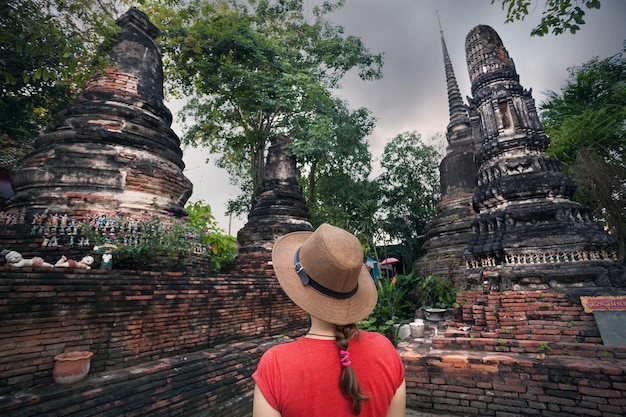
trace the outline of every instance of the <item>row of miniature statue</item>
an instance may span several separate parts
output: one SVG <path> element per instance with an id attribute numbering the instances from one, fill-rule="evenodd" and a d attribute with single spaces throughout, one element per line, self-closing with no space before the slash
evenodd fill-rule
<path id="1" fill-rule="evenodd" d="M 504 264 L 533 264 L 552 263 L 565 262 L 588 261 L 618 261 L 617 251 L 598 250 L 600 251 L 579 251 L 567 253 L 537 253 L 505 254 L 505 260 Z M 466 260 L 466 268 L 472 268 L 492 266 L 496 266 L 497 262 L 495 258 L 489 257 L 477 260 Z"/>
<path id="2" fill-rule="evenodd" d="M 0 255 L 4 256 L 7 265 L 11 267 L 29 267 L 52 268 L 67 268 L 90 269 L 94 261 L 93 257 L 89 255 L 85 256 L 79 261 L 71 259 L 67 259 L 64 255 L 54 264 L 48 263 L 42 257 L 24 258 L 19 252 L 12 250 L 5 250 L 0 251 Z"/>

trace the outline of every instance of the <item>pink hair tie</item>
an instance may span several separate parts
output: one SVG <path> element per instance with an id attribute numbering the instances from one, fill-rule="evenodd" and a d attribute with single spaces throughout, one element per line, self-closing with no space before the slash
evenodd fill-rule
<path id="1" fill-rule="evenodd" d="M 351 365 L 350 354 L 348 351 L 344 350 L 340 350 L 340 362 L 343 367 L 347 367 Z"/>

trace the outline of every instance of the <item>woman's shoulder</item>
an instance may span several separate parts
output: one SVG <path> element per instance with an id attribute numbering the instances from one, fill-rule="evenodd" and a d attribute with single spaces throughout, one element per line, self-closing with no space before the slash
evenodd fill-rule
<path id="1" fill-rule="evenodd" d="M 293 350 L 298 341 L 298 339 L 294 339 L 292 340 L 288 340 L 282 341 L 269 347 L 265 352 L 265 354 L 274 354 L 278 352 L 284 351 L 288 351 Z"/>
<path id="2" fill-rule="evenodd" d="M 381 345 L 393 348 L 395 351 L 395 348 L 389 339 L 380 333 L 376 332 L 372 332 L 363 330 L 359 330 L 359 339 L 365 343 L 369 345 L 374 344 Z"/>
<path id="3" fill-rule="evenodd" d="M 292 354 L 298 355 L 302 350 L 307 348 L 307 343 L 321 342 L 319 340 L 309 339 L 301 337 L 302 338 L 293 339 L 282 341 L 270 347 L 264 352 L 263 356 L 269 357 L 289 355 Z"/>

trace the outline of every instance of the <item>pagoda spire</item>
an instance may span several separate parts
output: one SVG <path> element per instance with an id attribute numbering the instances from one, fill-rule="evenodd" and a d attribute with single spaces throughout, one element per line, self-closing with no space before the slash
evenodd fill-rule
<path id="1" fill-rule="evenodd" d="M 440 31 L 440 35 L 443 53 L 444 64 L 447 87 L 448 100 L 449 108 L 450 122 L 447 128 L 448 132 L 452 131 L 461 126 L 465 126 L 469 125 L 469 119 L 467 111 L 462 98 L 454 72 L 453 66 L 449 56 L 438 11 L 437 10 L 437 15 Z"/>
<path id="2" fill-rule="evenodd" d="M 448 144 L 445 156 L 439 165 L 441 198 L 436 207 L 436 216 L 427 224 L 422 247 L 423 255 L 413 266 L 416 273 L 422 277 L 430 274 L 453 277 L 459 270 L 461 276 L 464 271 L 462 257 L 471 235 L 471 224 L 475 216 L 472 206 L 473 191 L 476 185 L 477 166 L 474 159 L 474 132 L 480 131 L 478 118 L 470 119 L 468 110 L 463 101 L 455 76 L 444 38 L 437 12 L 444 59 L 450 118 L 446 134 Z"/>

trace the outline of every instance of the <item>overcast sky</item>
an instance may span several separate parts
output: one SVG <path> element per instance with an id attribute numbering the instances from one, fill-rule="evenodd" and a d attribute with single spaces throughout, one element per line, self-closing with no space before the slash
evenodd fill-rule
<path id="1" fill-rule="evenodd" d="M 372 53 L 384 52 L 383 79 L 367 83 L 350 73 L 343 81 L 341 89 L 335 94 L 348 101 L 351 108 L 365 107 L 370 110 L 377 120 L 376 128 L 368 139 L 373 158 L 379 158 L 388 140 L 405 131 L 417 131 L 425 139 L 445 130 L 449 120 L 445 77 L 437 14 L 438 10 L 447 47 L 463 98 L 471 94 L 465 58 L 465 37 L 473 27 L 482 23 L 493 27 L 499 35 L 515 64 L 523 87 L 532 90 L 538 108 L 547 91 L 560 91 L 567 78 L 567 69 L 585 62 L 594 57 L 605 58 L 620 52 L 626 37 L 626 0 L 601 0 L 602 9 L 588 11 L 585 19 L 586 23 L 578 33 L 555 36 L 531 37 L 529 32 L 540 21 L 544 0 L 535 0 L 540 5 L 524 21 L 504 24 L 505 13 L 498 4 L 491 4 L 491 0 L 346 0 L 345 7 L 331 16 L 330 20 L 345 27 L 345 33 L 360 37 Z M 195 185 L 190 201 L 203 200 L 210 205 L 221 228 L 233 235 L 247 222 L 247 218 L 229 218 L 225 215 L 227 199 L 237 196 L 238 190 L 229 184 L 226 172 L 214 166 L 214 158 L 207 164 L 208 152 L 196 149 L 184 149 L 185 174 Z M 180 126 L 174 122 L 173 129 L 182 137 Z M 178 106 L 170 104 L 170 109 L 175 113 Z M 323 0 L 308 0 L 311 5 Z"/>

